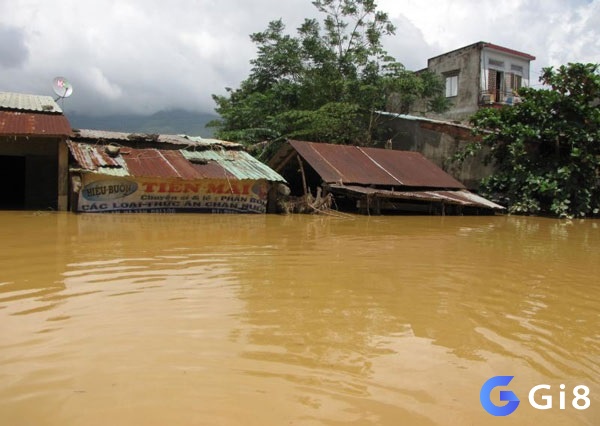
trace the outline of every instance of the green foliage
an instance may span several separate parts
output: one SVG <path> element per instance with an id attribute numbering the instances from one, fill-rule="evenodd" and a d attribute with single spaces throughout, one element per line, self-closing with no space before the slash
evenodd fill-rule
<path id="1" fill-rule="evenodd" d="M 471 154 L 484 146 L 489 149 L 488 160 L 493 162 L 496 168 L 495 174 L 483 182 L 484 193 L 507 206 L 512 213 L 550 215 L 560 217 L 582 217 L 599 215 L 600 209 L 600 83 L 599 65 L 575 63 L 555 69 L 551 67 L 544 69 L 540 80 L 547 88 L 539 90 L 524 88 L 519 91 L 522 102 L 510 107 L 480 110 L 471 120 L 481 138 L 483 142 L 469 146 Z"/>
<path id="2" fill-rule="evenodd" d="M 382 37 L 394 35 L 395 29 L 384 12 L 378 11 L 375 0 L 314 0 L 313 4 L 324 16 L 323 22 L 306 18 L 294 36 L 285 33 L 285 24 L 280 20 L 270 22 L 266 30 L 251 35 L 251 39 L 257 46 L 257 57 L 251 61 L 251 73 L 238 89 L 228 89 L 225 96 L 212 95 L 221 119 L 212 122 L 217 137 L 249 144 L 286 138 L 292 138 L 326 142 L 372 144 L 377 134 L 377 111 L 385 109 L 389 96 L 393 93 L 402 93 L 403 102 L 408 105 L 420 98 L 431 98 L 431 108 L 444 109 L 443 85 L 440 79 L 430 74 L 419 75 L 406 71 L 402 65 L 383 50 Z"/>

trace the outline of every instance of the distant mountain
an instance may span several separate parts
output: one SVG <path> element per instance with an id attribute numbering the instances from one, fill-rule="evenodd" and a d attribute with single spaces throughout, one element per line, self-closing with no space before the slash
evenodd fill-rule
<path id="1" fill-rule="evenodd" d="M 171 110 L 167 111 L 161 111 L 148 116 L 127 114 L 122 114 L 96 117 L 71 113 L 66 115 L 73 128 L 138 133 L 163 134 L 184 134 L 192 136 L 199 136 L 208 138 L 213 136 L 213 130 L 205 127 L 208 122 L 218 118 L 216 114 L 192 112 L 185 110 Z"/>

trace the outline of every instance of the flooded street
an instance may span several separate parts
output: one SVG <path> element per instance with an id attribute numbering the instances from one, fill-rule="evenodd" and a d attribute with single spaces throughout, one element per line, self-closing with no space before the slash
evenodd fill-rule
<path id="1" fill-rule="evenodd" d="M 0 425 L 8 425 L 439 425 L 600 425 L 600 221 L 574 221 L 513 217 L 331 217 L 243 215 L 77 215 L 62 213 L 0 212 Z M 501 375 L 515 376 L 509 387 L 520 399 L 520 406 L 508 419 L 492 417 L 481 407 L 479 391 L 486 379 Z M 536 402 L 543 403 L 542 395 L 553 395 L 553 409 L 537 410 L 528 401 L 529 390 L 537 384 L 551 384 L 551 389 L 537 393 Z M 586 411 L 572 408 L 574 386 L 589 386 L 591 405 Z M 565 384 L 566 409 L 559 409 L 559 385 Z"/>

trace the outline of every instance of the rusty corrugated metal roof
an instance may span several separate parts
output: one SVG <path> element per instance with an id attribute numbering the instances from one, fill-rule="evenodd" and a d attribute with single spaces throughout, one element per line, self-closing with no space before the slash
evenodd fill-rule
<path id="1" fill-rule="evenodd" d="M 484 198 L 465 190 L 443 191 L 434 190 L 424 191 L 395 191 L 351 185 L 350 186 L 336 185 L 330 185 L 331 190 L 352 192 L 360 194 L 377 196 L 383 198 L 399 199 L 432 202 L 442 202 L 446 204 L 450 204 L 500 210 L 504 210 L 505 208 Z"/>
<path id="2" fill-rule="evenodd" d="M 465 189 L 464 185 L 442 170 L 419 153 L 406 151 L 389 150 L 351 146 L 298 141 L 291 140 L 289 144 L 320 176 L 327 183 L 355 184 L 366 185 L 397 186 L 446 189 Z"/>
<path id="3" fill-rule="evenodd" d="M 15 110 L 33 112 L 55 113 L 62 114 L 62 110 L 52 97 L 45 96 L 6 92 L 0 92 L 0 109 L 11 110 Z"/>
<path id="4" fill-rule="evenodd" d="M 0 135 L 19 136 L 39 136 L 66 137 L 71 134 L 71 126 L 66 117 L 60 114 L 50 114 L 14 111 L 4 111 L 0 110 Z"/>
<path id="5" fill-rule="evenodd" d="M 126 148 L 121 148 L 121 155 L 127 164 L 127 167 L 131 176 L 142 177 L 179 178 L 186 180 L 190 180 L 197 179 L 202 177 L 190 162 L 185 159 L 179 150 L 138 149 Z M 224 176 L 222 171 L 220 177 Z"/>
<path id="6" fill-rule="evenodd" d="M 69 141 L 68 145 L 78 165 L 81 169 L 97 173 L 102 173 L 123 176 L 169 178 L 178 178 L 186 180 L 203 179 L 219 179 L 252 180 L 285 181 L 282 177 L 243 151 L 230 151 L 224 150 L 188 152 L 184 150 L 147 148 L 142 149 L 120 146 L 117 154 L 112 156 L 107 153 L 107 145 L 102 144 L 92 145 L 92 144 Z"/>

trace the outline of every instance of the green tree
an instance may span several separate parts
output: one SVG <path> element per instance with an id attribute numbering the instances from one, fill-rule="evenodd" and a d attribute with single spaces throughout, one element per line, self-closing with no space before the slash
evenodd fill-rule
<path id="1" fill-rule="evenodd" d="M 507 206 L 512 213 L 550 215 L 560 217 L 582 217 L 598 215 L 600 208 L 600 79 L 598 64 L 573 63 L 557 68 L 545 68 L 540 78 L 545 89 L 522 88 L 519 93 L 522 102 L 510 107 L 479 110 L 471 120 L 482 141 L 469 147 L 470 153 L 486 146 L 489 151 L 488 160 L 493 162 L 496 168 L 495 174 L 483 181 L 484 194 Z"/>
<path id="2" fill-rule="evenodd" d="M 431 74 L 416 75 L 408 71 L 382 48 L 382 37 L 394 35 L 395 30 L 386 13 L 379 11 L 374 0 L 316 0 L 311 3 L 324 15 L 323 21 L 308 19 L 298 28 L 296 37 L 285 33 L 285 24 L 280 20 L 269 22 L 267 30 L 251 35 L 251 39 L 257 46 L 257 57 L 251 61 L 252 68 L 250 74 L 237 89 L 228 88 L 225 96 L 212 95 L 221 118 L 210 124 L 219 138 L 251 144 L 258 142 L 289 138 L 340 143 L 354 143 L 371 145 L 377 137 L 379 117 L 375 111 L 384 110 L 390 94 L 401 92 L 403 100 L 407 105 L 419 98 L 429 98 L 437 110 L 444 108 L 442 82 Z"/>

